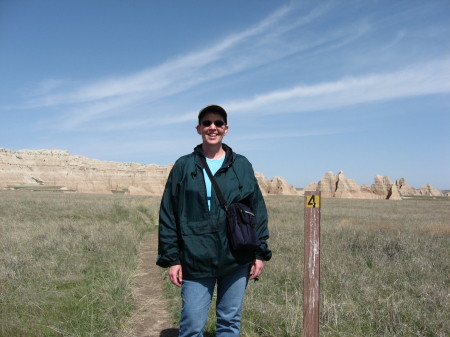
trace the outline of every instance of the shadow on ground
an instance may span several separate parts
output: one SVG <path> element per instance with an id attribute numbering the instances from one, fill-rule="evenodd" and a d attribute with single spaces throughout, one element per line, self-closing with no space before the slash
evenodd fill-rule
<path id="1" fill-rule="evenodd" d="M 169 329 L 165 329 L 161 331 L 160 336 L 161 337 L 178 337 L 179 333 L 179 329 L 171 328 Z"/>

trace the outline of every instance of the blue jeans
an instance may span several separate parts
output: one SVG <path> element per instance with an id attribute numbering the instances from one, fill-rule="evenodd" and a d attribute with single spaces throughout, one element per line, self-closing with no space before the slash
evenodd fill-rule
<path id="1" fill-rule="evenodd" d="M 179 337 L 203 337 L 203 331 L 207 321 L 209 309 L 212 299 L 216 282 L 217 280 L 216 325 L 216 337 L 238 337 L 240 333 L 240 325 L 241 313 L 245 290 L 248 282 L 249 272 L 249 267 L 246 266 L 233 273 L 220 277 L 215 277 L 192 280 L 183 280 L 181 291 L 182 303 Z"/>

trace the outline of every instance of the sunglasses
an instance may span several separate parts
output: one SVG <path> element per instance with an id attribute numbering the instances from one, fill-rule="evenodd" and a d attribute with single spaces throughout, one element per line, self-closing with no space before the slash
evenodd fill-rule
<path id="1" fill-rule="evenodd" d="M 225 122 L 221 120 L 217 120 L 213 122 L 213 121 L 208 120 L 204 120 L 200 123 L 205 127 L 209 127 L 209 126 L 214 123 L 216 127 L 221 127 L 226 124 L 225 123 Z"/>

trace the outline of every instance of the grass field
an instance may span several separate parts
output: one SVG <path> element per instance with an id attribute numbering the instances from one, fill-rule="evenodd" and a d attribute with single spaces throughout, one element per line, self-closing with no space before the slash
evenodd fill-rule
<path id="1" fill-rule="evenodd" d="M 14 191 L 0 193 L 0 336 L 121 336 L 121 326 L 133 309 L 130 280 L 136 266 L 138 248 L 144 232 L 156 228 L 159 198 L 118 195 L 93 195 Z M 321 258 L 321 336 L 450 336 L 450 200 L 443 198 L 398 201 L 322 199 Z M 303 197 L 266 197 L 269 211 L 271 238 L 269 242 L 274 254 L 259 282 L 249 284 L 243 315 L 243 336 L 300 336 L 302 331 L 303 263 Z M 167 296 L 172 299 L 173 311 L 178 311 L 179 300 L 177 287 L 167 285 Z M 206 335 L 212 336 L 213 314 Z"/>
<path id="2" fill-rule="evenodd" d="M 404 201 L 324 199 L 322 203 L 321 238 L 321 336 L 449 336 L 450 330 L 449 320 L 450 304 L 450 200 L 412 200 Z M 267 198 L 272 232 L 271 245 L 275 256 L 267 265 L 266 272 L 260 284 L 250 286 L 247 307 L 249 331 L 256 329 L 262 336 L 299 336 L 302 328 L 303 228 L 303 204 L 291 197 Z"/>
<path id="3" fill-rule="evenodd" d="M 396 201 L 374 200 L 322 199 L 321 222 L 321 299 L 320 336 L 450 336 L 450 199 L 429 199 Z M 269 241 L 273 254 L 272 260 L 267 263 L 260 281 L 249 283 L 243 314 L 242 336 L 292 337 L 302 335 L 303 317 L 303 198 L 295 197 L 274 196 L 265 198 L 269 212 L 271 236 Z M 180 303 L 176 287 L 168 286 L 175 314 Z M 206 336 L 214 336 L 214 314 L 211 309 Z"/>
<path id="4" fill-rule="evenodd" d="M 134 304 L 131 295 L 130 281 L 136 266 L 138 249 L 143 233 L 156 225 L 158 199 L 115 195 L 64 194 L 51 192 L 0 192 L 0 336 L 8 337 L 23 336 L 120 336 L 120 328 L 126 317 L 133 309 Z"/>

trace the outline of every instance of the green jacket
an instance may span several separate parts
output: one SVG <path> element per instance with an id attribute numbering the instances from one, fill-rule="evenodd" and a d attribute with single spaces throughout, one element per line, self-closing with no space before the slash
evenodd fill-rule
<path id="1" fill-rule="evenodd" d="M 191 154 L 182 157 L 177 160 L 169 175 L 161 202 L 159 217 L 159 240 L 157 266 L 166 267 L 182 264 L 183 278 L 192 279 L 222 276 L 252 263 L 254 259 L 269 260 L 272 254 L 265 241 L 269 238 L 267 211 L 266 206 L 250 163 L 244 156 L 236 154 L 227 145 L 223 144 L 226 155 L 223 165 L 215 174 L 215 178 L 220 187 L 227 204 L 240 201 L 245 203 L 251 207 L 257 218 L 256 230 L 262 243 L 259 249 L 255 252 L 237 252 L 231 250 L 227 235 L 226 222 L 226 215 L 212 189 L 211 210 L 208 209 L 204 173 L 199 156 L 204 156 L 201 145 L 197 146 Z"/>

